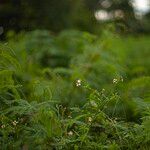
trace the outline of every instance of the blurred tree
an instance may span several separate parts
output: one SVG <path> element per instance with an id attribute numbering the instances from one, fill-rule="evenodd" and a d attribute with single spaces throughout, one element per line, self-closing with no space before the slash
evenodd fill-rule
<path id="1" fill-rule="evenodd" d="M 118 0 L 101 0 L 100 3 L 100 8 L 107 11 L 110 15 L 111 17 L 111 21 L 113 21 L 113 22 L 121 24 L 120 28 L 121 27 L 126 27 L 123 29 L 131 29 L 133 27 L 136 20 L 134 15 L 134 11 L 132 6 L 130 2 L 130 0 L 120 0 L 122 1 Z M 119 28 L 117 25 L 117 29 Z"/>
<path id="2" fill-rule="evenodd" d="M 92 31 L 94 23 L 96 23 L 96 19 L 95 19 L 93 11 L 95 4 L 98 0 L 91 1 L 79 0 L 74 1 L 72 0 L 5 0 L 7 1 L 2 0 L 4 1 L 0 1 L 0 15 L 1 25 L 6 29 L 4 30 L 13 29 L 17 31 L 22 29 L 31 30 L 37 28 L 44 28 L 52 30 L 56 32 L 66 28 L 74 28 Z"/>
<path id="3" fill-rule="evenodd" d="M 0 2 L 0 26 L 1 26 L 5 29 L 13 29 L 20 30 L 20 22 L 22 18 L 20 17 L 22 17 L 21 13 L 21 9 L 20 4 L 21 6 L 21 1 L 19 0 L 3 0 L 1 1 Z"/>
<path id="4" fill-rule="evenodd" d="M 100 0 L 99 3 L 99 9 L 101 9 L 105 11 L 107 11 L 107 13 L 109 13 L 111 20 L 108 20 L 115 23 L 117 28 L 117 30 L 125 30 L 125 32 L 143 32 L 148 31 L 146 26 L 142 23 L 140 22 L 145 22 L 143 21 L 147 19 L 145 18 L 144 20 L 144 17 L 139 20 L 135 15 L 135 14 L 132 2 L 131 0 Z M 147 30 L 144 30 L 145 29 Z"/>
<path id="5" fill-rule="evenodd" d="M 5 31 L 12 29 L 16 31 L 24 30 L 43 29 L 49 29 L 55 32 L 58 32 L 64 29 L 72 28 L 84 30 L 92 32 L 97 32 L 97 29 L 100 29 L 101 21 L 100 23 L 96 20 L 94 12 L 101 9 L 106 11 L 113 15 L 113 22 L 125 24 L 128 28 L 135 32 L 141 28 L 141 24 L 135 17 L 133 7 L 130 2 L 130 0 L 0 0 L 0 27 L 2 26 Z M 148 29 L 147 21 L 145 24 Z M 144 23 L 142 27 L 144 30 Z"/>

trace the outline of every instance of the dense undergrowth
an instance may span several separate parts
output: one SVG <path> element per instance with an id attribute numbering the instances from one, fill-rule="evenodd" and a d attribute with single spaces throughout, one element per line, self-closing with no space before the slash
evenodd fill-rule
<path id="1" fill-rule="evenodd" d="M 36 149 L 76 149 L 100 149 L 105 150 L 130 149 L 149 150 L 150 140 L 150 65 L 149 57 L 150 53 L 150 47 L 149 43 L 150 37 L 121 37 L 105 31 L 101 37 L 94 36 L 88 33 L 76 31 L 64 31 L 56 36 L 47 31 L 34 31 L 27 33 L 21 33 L 18 35 L 9 34 L 6 44 L 1 42 L 0 51 L 0 149 L 5 150 L 14 149 L 12 150 L 20 149 L 29 150 Z"/>

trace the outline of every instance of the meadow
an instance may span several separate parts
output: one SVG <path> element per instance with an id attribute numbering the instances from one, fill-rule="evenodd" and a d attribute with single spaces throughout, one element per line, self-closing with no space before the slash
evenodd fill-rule
<path id="1" fill-rule="evenodd" d="M 87 32 L 83 32 L 74 30 L 65 30 L 58 34 L 54 34 L 46 30 L 34 30 L 36 31 L 24 32 L 17 34 L 10 31 L 7 35 L 6 41 L 0 43 L 0 149 L 5 150 L 61 150 L 88 150 L 92 149 L 105 150 L 150 150 L 150 55 L 150 36 L 142 35 L 129 35 L 123 36 L 104 30 L 101 36 L 91 34 Z"/>

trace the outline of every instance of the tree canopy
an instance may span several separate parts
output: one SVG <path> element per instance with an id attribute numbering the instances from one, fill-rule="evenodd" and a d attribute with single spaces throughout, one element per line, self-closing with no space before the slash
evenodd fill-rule
<path id="1" fill-rule="evenodd" d="M 102 23 L 95 19 L 94 13 L 99 10 L 105 10 L 111 14 L 115 14 L 117 16 L 108 22 L 122 23 L 127 26 L 131 30 L 135 32 L 140 31 L 145 31 L 143 30 L 149 31 L 149 19 L 148 15 L 144 18 L 143 18 L 142 22 L 135 17 L 134 11 L 132 6 L 130 0 L 74 0 L 35 0 L 2 0 L 0 3 L 0 18 L 1 22 L 0 26 L 1 26 L 6 30 L 12 29 L 16 31 L 25 30 L 31 30 L 39 28 L 40 29 L 50 29 L 51 31 L 58 32 L 64 29 L 73 28 L 92 32 L 96 31 L 101 28 Z"/>

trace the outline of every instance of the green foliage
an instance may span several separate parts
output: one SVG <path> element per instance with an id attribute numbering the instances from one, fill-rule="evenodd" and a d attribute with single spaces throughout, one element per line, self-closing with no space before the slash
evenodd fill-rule
<path id="1" fill-rule="evenodd" d="M 10 149 L 86 149 L 102 149 L 107 150 L 127 149 L 131 150 L 133 149 L 148 150 L 150 143 L 150 133 L 149 129 L 150 123 L 150 73 L 148 56 L 150 48 L 148 44 L 149 37 L 143 37 L 139 38 L 131 37 L 122 38 L 105 31 L 101 37 L 97 37 L 88 33 L 76 31 L 64 31 L 56 36 L 47 31 L 41 31 L 40 30 L 27 33 L 21 33 L 8 38 L 8 44 L 1 44 L 0 51 L 0 144 L 1 150 Z"/>

